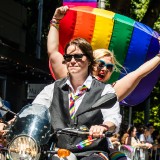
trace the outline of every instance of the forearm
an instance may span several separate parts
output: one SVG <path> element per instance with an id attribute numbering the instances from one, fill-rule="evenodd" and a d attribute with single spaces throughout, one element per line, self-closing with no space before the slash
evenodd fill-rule
<path id="1" fill-rule="evenodd" d="M 156 56 L 142 65 L 136 70 L 137 72 L 137 77 L 140 77 L 140 79 L 144 78 L 144 77 L 154 70 L 160 63 L 160 54 L 157 54 Z"/>
<path id="2" fill-rule="evenodd" d="M 52 25 L 50 25 L 50 29 L 48 35 L 47 44 L 48 54 L 49 58 L 54 52 L 58 52 L 59 42 L 59 32 L 58 28 L 56 28 Z"/>
<path id="3" fill-rule="evenodd" d="M 67 6 L 64 6 L 60 7 L 56 9 L 51 21 L 50 22 L 50 29 L 49 31 L 47 44 L 48 52 L 49 58 L 50 56 L 53 52 L 54 52 L 58 51 L 59 41 L 59 23 L 62 18 L 63 18 L 66 13 L 68 9 L 68 7 Z"/>
<path id="4" fill-rule="evenodd" d="M 55 78 L 58 79 L 63 78 L 67 76 L 67 69 L 65 64 L 62 64 L 63 60 L 63 55 L 58 51 L 59 49 L 59 25 L 60 21 L 64 16 L 68 9 L 68 7 L 66 6 L 64 7 L 57 8 L 53 16 L 51 21 L 50 22 L 50 29 L 48 34 L 47 45 L 48 54 L 50 62 L 52 66 L 52 69 L 54 73 Z"/>

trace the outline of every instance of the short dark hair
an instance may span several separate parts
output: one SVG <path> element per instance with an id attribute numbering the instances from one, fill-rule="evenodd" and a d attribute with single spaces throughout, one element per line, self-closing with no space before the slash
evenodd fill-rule
<path id="1" fill-rule="evenodd" d="M 65 50 L 65 55 L 69 46 L 74 45 L 78 47 L 87 57 L 91 63 L 89 66 L 89 72 L 92 73 L 93 69 L 93 65 L 94 67 L 95 63 L 93 55 L 93 50 L 89 42 L 86 42 L 88 41 L 82 38 L 76 38 L 72 40 L 66 45 L 64 52 Z"/>

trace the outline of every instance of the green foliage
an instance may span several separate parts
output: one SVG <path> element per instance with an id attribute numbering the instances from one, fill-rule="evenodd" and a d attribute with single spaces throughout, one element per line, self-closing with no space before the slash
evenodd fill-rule
<path id="1" fill-rule="evenodd" d="M 139 111 L 135 112 L 135 113 L 133 121 L 133 124 L 143 124 L 144 122 L 144 112 L 142 111 Z"/>
<path id="2" fill-rule="evenodd" d="M 109 0 L 106 0 L 105 3 L 105 5 L 106 9 L 110 8 L 110 4 Z"/>
<path id="3" fill-rule="evenodd" d="M 150 0 L 135 0 L 137 1 L 133 0 L 131 2 L 131 10 L 130 8 L 131 18 L 132 16 L 135 20 L 140 21 L 141 21 L 145 14 L 148 8 L 148 3 L 149 5 Z"/>
<path id="4" fill-rule="evenodd" d="M 153 29 L 154 29 L 160 33 L 160 14 L 159 17 L 157 21 L 158 22 L 155 22 Z"/>
<path id="5" fill-rule="evenodd" d="M 159 101 L 160 93 L 160 81 L 159 81 L 154 88 L 154 90 L 152 92 L 150 98 L 151 96 L 151 103 L 150 118 L 150 122 L 153 122 L 156 127 L 160 129 L 160 99 Z"/>
<path id="6" fill-rule="evenodd" d="M 160 105 L 156 106 L 153 106 L 150 111 L 150 122 L 153 123 L 156 128 L 160 129 Z"/>

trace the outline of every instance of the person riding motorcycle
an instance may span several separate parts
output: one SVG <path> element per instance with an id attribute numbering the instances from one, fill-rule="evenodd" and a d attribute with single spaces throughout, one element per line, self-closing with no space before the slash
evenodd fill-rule
<path id="1" fill-rule="evenodd" d="M 51 84 L 47 86 L 39 93 L 35 99 L 32 104 L 41 104 L 47 106 L 50 112 L 51 116 L 51 123 L 54 130 L 56 130 L 68 127 L 74 127 L 75 123 L 76 115 L 80 114 L 89 108 L 99 99 L 104 95 L 108 93 L 115 93 L 115 92 L 111 85 L 100 82 L 93 77 L 91 73 L 95 64 L 93 57 L 93 53 L 92 48 L 88 42 L 81 38 L 78 38 L 71 41 L 65 48 L 64 61 L 68 70 L 68 77 L 58 80 Z M 113 131 L 118 132 L 121 121 L 120 109 L 118 102 L 110 108 L 105 109 L 101 109 L 90 112 L 85 113 L 79 116 L 77 121 L 77 127 L 84 125 L 89 129 L 89 134 L 94 142 L 89 145 L 80 149 L 77 146 L 79 143 L 86 139 L 86 137 L 79 137 L 72 135 L 60 134 L 57 138 L 57 147 L 64 148 L 68 149 L 73 152 L 81 152 L 89 150 L 107 151 L 107 142 L 105 138 L 102 138 L 104 132 L 109 131 Z M 98 157 L 101 159 L 101 156 Z"/>

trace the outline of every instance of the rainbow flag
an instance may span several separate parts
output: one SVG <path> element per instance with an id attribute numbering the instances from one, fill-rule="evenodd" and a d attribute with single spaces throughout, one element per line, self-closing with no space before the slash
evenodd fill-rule
<path id="1" fill-rule="evenodd" d="M 79 6 L 88 6 L 95 7 L 96 9 L 97 5 L 97 0 L 63 0 L 63 5 L 66 5 L 70 7 Z"/>
<path id="2" fill-rule="evenodd" d="M 88 139 L 82 141 L 75 146 L 79 149 L 81 149 L 92 144 L 96 139 L 97 138 L 93 139 L 92 138 L 91 136 L 88 136 Z"/>
<path id="3" fill-rule="evenodd" d="M 118 151 L 117 151 L 113 152 L 113 153 L 109 155 L 111 160 L 126 160 L 127 159 L 126 155 L 122 152 Z"/>
<path id="4" fill-rule="evenodd" d="M 126 69 L 128 73 L 133 71 L 141 65 L 146 61 L 154 57 L 159 51 L 159 43 L 158 38 L 159 34 L 155 31 L 149 27 L 128 17 L 109 11 L 97 8 L 90 7 L 86 6 L 79 6 L 70 8 L 65 17 L 61 20 L 60 25 L 60 45 L 59 49 L 61 53 L 64 53 L 63 49 L 68 42 L 72 39 L 78 37 L 82 37 L 92 44 L 93 49 L 104 48 L 108 49 L 114 52 L 117 59 Z M 160 76 L 160 66 L 142 80 L 135 90 L 125 99 L 121 103 L 127 106 L 133 106 L 138 104 L 144 101 L 148 97 L 158 80 Z M 117 80 L 121 78 L 126 75 L 123 73 L 113 73 L 113 74 L 109 83 L 115 82 Z"/>

